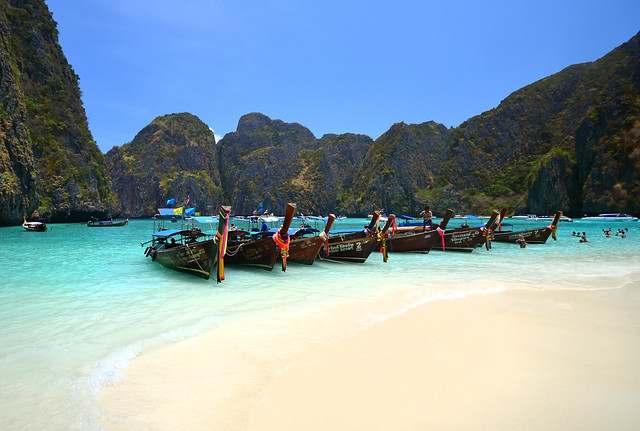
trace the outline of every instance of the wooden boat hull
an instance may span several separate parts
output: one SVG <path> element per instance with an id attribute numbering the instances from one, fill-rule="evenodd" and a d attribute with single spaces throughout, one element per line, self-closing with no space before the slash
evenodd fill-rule
<path id="1" fill-rule="evenodd" d="M 484 231 L 482 227 L 473 228 L 457 229 L 445 232 L 445 251 L 471 252 L 484 243 L 485 236 L 484 235 Z"/>
<path id="2" fill-rule="evenodd" d="M 204 279 L 209 279 L 213 268 L 217 261 L 217 246 L 213 240 L 206 240 L 179 245 L 164 247 L 156 249 L 151 249 L 150 254 L 153 260 L 166 267 L 174 270 L 195 275 Z"/>
<path id="3" fill-rule="evenodd" d="M 516 243 L 519 238 L 523 237 L 526 242 L 530 244 L 545 244 L 552 232 L 551 228 L 545 227 L 543 228 L 531 229 L 520 231 L 497 232 L 493 232 L 492 241 L 497 242 L 501 242 Z"/>
<path id="4" fill-rule="evenodd" d="M 262 268 L 271 271 L 274 266 L 276 261 L 281 254 L 281 247 L 285 249 L 290 247 L 288 231 L 296 209 L 296 203 L 288 203 L 283 224 L 276 234 L 272 235 L 265 232 L 259 233 L 265 236 L 260 239 L 253 239 L 246 241 L 246 236 L 251 234 L 249 232 L 237 230 L 230 235 L 225 257 L 225 261 L 230 264 L 252 266 Z M 282 271 L 286 271 L 286 260 L 283 260 Z"/>
<path id="5" fill-rule="evenodd" d="M 428 253 L 436 243 L 441 243 L 441 236 L 437 230 L 427 230 L 429 231 L 415 233 L 412 231 L 404 233 L 399 233 L 386 239 L 387 251 L 390 252 L 417 252 Z"/>
<path id="6" fill-rule="evenodd" d="M 324 244 L 324 242 L 320 236 L 316 236 L 314 237 L 302 238 L 290 241 L 288 260 L 294 262 L 310 265 L 312 265 Z"/>
<path id="7" fill-rule="evenodd" d="M 322 247 L 318 255 L 320 259 L 332 261 L 343 262 L 364 263 L 372 252 L 380 245 L 378 237 L 366 236 L 362 231 L 356 235 L 352 234 L 346 235 L 342 235 L 329 238 L 329 253 Z"/>
<path id="8" fill-rule="evenodd" d="M 234 247 L 228 246 L 225 258 L 225 263 L 236 265 L 247 265 L 262 268 L 271 271 L 280 253 L 276 243 L 271 237 L 240 244 Z"/>

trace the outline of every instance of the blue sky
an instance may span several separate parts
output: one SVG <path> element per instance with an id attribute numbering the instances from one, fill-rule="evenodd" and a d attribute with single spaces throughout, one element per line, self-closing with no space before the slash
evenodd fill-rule
<path id="1" fill-rule="evenodd" d="M 160 115 L 190 111 L 213 129 L 218 138 L 235 130 L 241 115 L 254 112 L 308 127 L 318 138 L 327 133 L 361 133 L 376 139 L 396 122 L 417 123 L 432 121 L 455 127 L 467 119 L 495 107 L 513 91 L 577 63 L 594 61 L 640 32 L 640 0 L 601 1 L 427 1 L 379 1 L 181 0 L 45 0 L 58 25 L 60 45 L 79 78 L 91 133 L 103 152 L 132 140 L 139 131 Z"/>

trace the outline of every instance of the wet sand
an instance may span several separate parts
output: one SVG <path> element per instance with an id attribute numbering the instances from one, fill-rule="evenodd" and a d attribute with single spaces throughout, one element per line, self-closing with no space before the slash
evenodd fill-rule
<path id="1" fill-rule="evenodd" d="M 279 356 L 249 357 L 256 365 L 246 376 L 233 358 L 221 360 L 220 343 L 207 333 L 140 356 L 125 370 L 125 381 L 104 388 L 99 401 L 108 413 L 102 424 L 108 430 L 152 429 L 157 430 L 404 430 L 635 430 L 640 429 L 640 282 L 618 289 L 591 291 L 515 290 L 430 302 L 333 342 Z M 251 346 L 247 346 L 246 354 L 251 356 Z"/>

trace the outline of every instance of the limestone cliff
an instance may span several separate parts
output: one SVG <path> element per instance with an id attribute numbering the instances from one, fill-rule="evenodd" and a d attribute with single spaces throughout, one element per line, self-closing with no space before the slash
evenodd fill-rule
<path id="1" fill-rule="evenodd" d="M 295 202 L 296 198 L 305 188 L 306 184 L 295 181 L 303 170 L 303 164 L 299 162 L 301 151 L 312 148 L 315 137 L 308 129 L 296 123 L 285 123 L 280 120 L 273 120 L 259 113 L 251 113 L 243 116 L 239 121 L 236 132 L 228 133 L 220 142 L 220 171 L 225 193 L 225 202 L 229 203 L 236 214 L 249 214 L 258 209 L 261 202 L 263 209 L 276 213 L 284 211 L 287 202 Z M 298 213 L 306 211 L 305 202 L 298 200 Z"/>
<path id="2" fill-rule="evenodd" d="M 113 178 L 113 188 L 122 206 L 123 213 L 132 217 L 150 217 L 170 199 L 175 199 L 178 205 L 190 198 L 189 206 L 204 214 L 215 214 L 219 205 L 223 202 L 223 197 L 218 167 L 215 138 L 212 130 L 197 117 L 187 113 L 164 115 L 155 119 L 138 133 L 132 142 L 111 149 L 106 155 L 110 173 Z"/>
<path id="3" fill-rule="evenodd" d="M 112 212 L 115 204 L 104 159 L 89 131 L 76 75 L 67 61 L 58 42 L 56 23 L 42 0 L 0 0 L 0 226 L 20 223 L 23 217 L 45 218 L 51 221 L 84 221 L 92 215 L 105 216 Z"/>
<path id="4" fill-rule="evenodd" d="M 513 212 L 519 211 L 546 214 L 561 210 L 572 216 L 611 211 L 640 213 L 640 34 L 629 41 L 595 62 L 575 65 L 514 92 L 496 108 L 470 119 L 455 129 L 447 129 L 434 123 L 415 125 L 397 124 L 374 142 L 358 173 L 353 192 L 355 212 L 367 212 L 376 207 L 393 212 L 414 212 L 425 202 L 441 213 L 450 206 L 460 212 L 487 213 L 492 209 L 506 206 Z"/>

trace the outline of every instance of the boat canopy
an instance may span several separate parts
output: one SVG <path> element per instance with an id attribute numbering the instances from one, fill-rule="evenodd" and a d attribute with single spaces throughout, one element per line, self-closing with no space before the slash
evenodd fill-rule
<path id="1" fill-rule="evenodd" d="M 180 230 L 177 230 L 167 229 L 168 230 L 164 230 L 156 232 L 152 234 L 155 237 L 162 238 L 166 238 L 180 233 L 184 231 Z"/>
<path id="2" fill-rule="evenodd" d="M 172 216 L 176 213 L 174 213 L 174 208 L 159 208 L 158 211 L 160 215 L 165 216 Z"/>
<path id="3" fill-rule="evenodd" d="M 288 235 L 298 235 L 302 234 L 303 235 L 318 234 L 320 231 L 314 228 L 288 228 Z M 279 231 L 279 228 L 273 228 L 268 231 L 254 232 L 250 234 L 260 236 L 267 234 L 268 235 L 272 235 Z"/>

